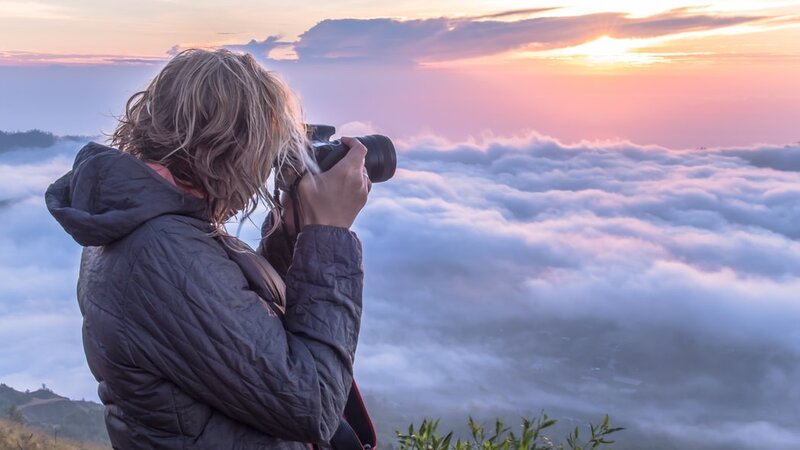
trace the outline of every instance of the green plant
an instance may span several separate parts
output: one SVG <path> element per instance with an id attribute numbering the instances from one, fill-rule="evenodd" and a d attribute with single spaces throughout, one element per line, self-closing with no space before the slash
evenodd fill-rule
<path id="1" fill-rule="evenodd" d="M 566 443 L 556 443 L 542 432 L 556 424 L 556 420 L 543 413 L 538 417 L 531 419 L 523 418 L 519 436 L 505 426 L 501 419 L 496 419 L 494 428 L 489 436 L 483 425 L 477 423 L 470 415 L 468 424 L 472 435 L 472 441 L 459 439 L 452 443 L 453 431 L 443 436 L 437 432 L 440 419 L 432 420 L 424 419 L 416 431 L 413 424 L 409 425 L 408 434 L 402 434 L 399 430 L 395 430 L 400 444 L 400 450 L 568 450 L 592 450 L 615 443 L 608 436 L 624 429 L 620 427 L 612 427 L 607 414 L 600 425 L 589 424 L 589 435 L 586 441 L 580 440 L 580 427 L 575 427 L 566 438 Z"/>

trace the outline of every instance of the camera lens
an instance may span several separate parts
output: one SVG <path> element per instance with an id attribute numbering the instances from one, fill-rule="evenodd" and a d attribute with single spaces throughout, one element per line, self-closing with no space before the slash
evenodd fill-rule
<path id="1" fill-rule="evenodd" d="M 393 143 L 388 137 L 381 135 L 369 135 L 357 138 L 367 149 L 367 153 L 365 157 L 365 164 L 370 180 L 374 183 L 383 182 L 388 180 L 394 175 L 396 167 L 396 152 Z"/>
<path id="2" fill-rule="evenodd" d="M 356 138 L 368 149 L 365 158 L 365 165 L 370 180 L 374 183 L 388 181 L 395 173 L 397 161 L 395 148 L 392 142 L 387 136 L 375 134 Z M 329 170 L 334 165 L 347 153 L 348 149 L 340 140 L 328 141 L 335 132 L 335 128 L 328 125 L 306 125 L 307 131 L 314 157 L 321 171 Z"/>

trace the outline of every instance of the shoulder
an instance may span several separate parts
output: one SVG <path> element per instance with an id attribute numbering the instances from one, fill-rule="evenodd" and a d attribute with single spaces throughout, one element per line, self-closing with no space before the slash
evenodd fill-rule
<path id="1" fill-rule="evenodd" d="M 175 214 L 165 214 L 153 218 L 142 224 L 136 231 L 148 239 L 157 239 L 159 235 L 164 234 L 177 235 L 196 238 L 196 237 L 204 236 L 213 241 L 213 237 L 210 234 L 213 230 L 210 224 L 206 222 L 192 217 Z"/>
<path id="2" fill-rule="evenodd" d="M 150 219 L 139 227 L 126 238 L 129 249 L 133 253 L 147 252 L 157 254 L 162 253 L 164 257 L 177 257 L 187 251 L 193 253 L 199 252 L 208 253 L 224 256 L 225 253 L 220 244 L 214 237 L 212 233 L 213 229 L 208 223 L 191 217 L 171 214 L 167 214 Z"/>
<path id="3" fill-rule="evenodd" d="M 158 315 L 158 322 L 174 318 L 204 315 L 219 308 L 248 303 L 251 299 L 245 292 L 248 288 L 248 282 L 240 267 L 231 259 L 221 243 L 210 233 L 211 227 L 198 220 L 183 216 L 165 215 L 150 220 L 131 235 L 130 249 L 135 256 L 124 291 L 130 317 L 135 321 L 150 320 Z"/>
<path id="4" fill-rule="evenodd" d="M 209 272 L 224 266 L 226 272 L 237 271 L 222 245 L 211 233 L 212 227 L 203 221 L 186 216 L 174 215 L 162 215 L 147 221 L 119 243 L 123 246 L 117 251 L 126 254 L 131 264 L 130 276 L 140 283 L 142 278 L 153 279 L 156 284 L 166 283 L 180 287 L 186 283 L 186 278 L 195 278 L 202 277 L 215 278 Z"/>

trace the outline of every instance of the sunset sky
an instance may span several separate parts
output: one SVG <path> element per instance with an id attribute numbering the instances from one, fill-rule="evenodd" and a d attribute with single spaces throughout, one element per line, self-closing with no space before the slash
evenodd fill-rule
<path id="1" fill-rule="evenodd" d="M 95 1 L 33 2 L 0 0 L 0 121 L 5 129 L 45 128 L 61 133 L 95 134 L 109 130 L 128 95 L 145 84 L 171 54 L 186 47 L 225 47 L 254 54 L 264 65 L 279 72 L 302 97 L 309 120 L 339 125 L 357 121 L 398 137 L 431 133 L 457 139 L 492 135 L 513 135 L 533 131 L 571 142 L 583 140 L 622 140 L 687 148 L 800 141 L 800 1 L 708 1 L 701 4 L 681 1 L 544 1 L 540 2 L 498 1 L 305 2 L 241 1 L 221 3 L 212 1 L 146 1 L 131 3 Z"/>

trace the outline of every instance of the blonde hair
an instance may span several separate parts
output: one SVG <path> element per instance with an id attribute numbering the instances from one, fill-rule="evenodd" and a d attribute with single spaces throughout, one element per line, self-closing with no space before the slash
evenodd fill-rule
<path id="1" fill-rule="evenodd" d="M 224 234 L 224 223 L 238 211 L 245 210 L 245 217 L 252 213 L 262 200 L 274 211 L 278 202 L 270 195 L 267 181 L 274 165 L 282 172 L 288 167 L 297 174 L 306 169 L 308 144 L 300 105 L 295 96 L 279 78 L 259 65 L 251 55 L 234 53 L 225 49 L 211 50 L 187 49 L 174 56 L 144 90 L 137 92 L 127 101 L 125 111 L 110 139 L 112 145 L 143 160 L 154 161 L 166 166 L 178 183 L 187 184 L 203 193 L 207 202 L 209 220 L 218 233 Z M 267 235 L 276 230 L 281 221 L 275 220 Z"/>

